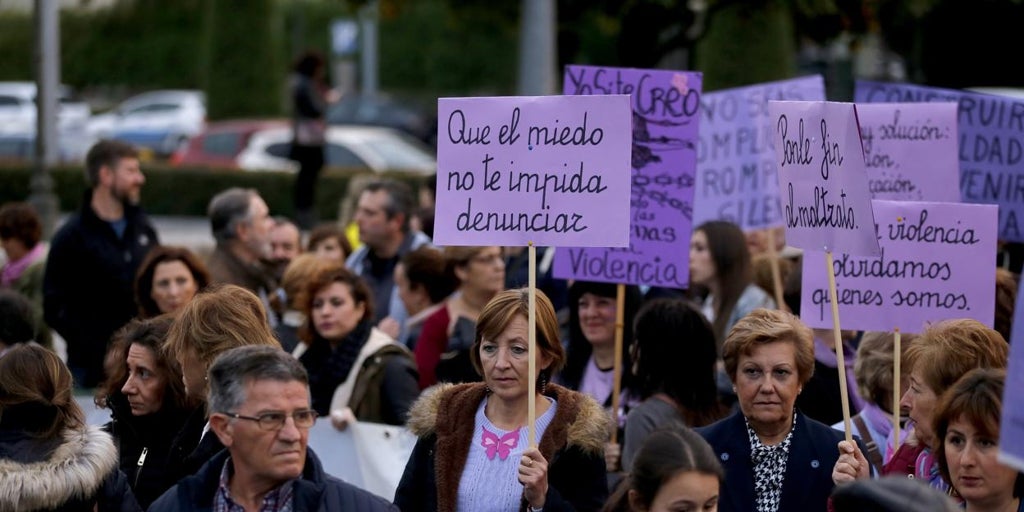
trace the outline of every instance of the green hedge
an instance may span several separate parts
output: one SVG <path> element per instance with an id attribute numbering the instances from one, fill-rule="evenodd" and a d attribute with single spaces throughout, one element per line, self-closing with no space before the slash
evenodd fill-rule
<path id="1" fill-rule="evenodd" d="M 143 189 L 142 205 L 151 215 L 205 216 L 208 202 L 219 191 L 236 186 L 257 189 L 267 203 L 273 215 L 293 216 L 292 192 L 295 174 L 283 172 L 249 172 L 200 168 L 173 168 L 145 165 L 146 184 Z M 321 220 L 337 218 L 341 201 L 347 192 L 350 180 L 366 171 L 338 170 L 324 170 L 317 182 L 316 207 Z M 80 206 L 86 187 L 82 168 L 60 167 L 51 171 L 62 211 L 72 211 Z M 0 166 L 0 203 L 26 200 L 30 192 L 29 185 L 32 169 L 27 165 Z M 387 177 L 405 181 L 415 189 L 419 186 L 422 176 L 406 173 L 387 173 Z"/>

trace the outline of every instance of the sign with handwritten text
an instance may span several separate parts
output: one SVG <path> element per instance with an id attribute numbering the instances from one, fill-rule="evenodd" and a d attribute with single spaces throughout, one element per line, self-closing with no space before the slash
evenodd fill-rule
<path id="1" fill-rule="evenodd" d="M 835 253 L 833 268 L 835 275 L 839 307 L 843 317 L 842 327 L 848 329 L 890 331 L 897 327 L 905 332 L 918 333 L 930 322 L 953 318 L 973 318 L 989 326 L 993 325 L 995 301 L 995 265 L 979 264 L 995 261 L 997 212 L 995 205 L 977 205 L 961 203 L 911 202 L 874 200 L 873 205 L 881 253 L 879 257 L 861 257 Z M 828 283 L 823 252 L 804 251 L 800 318 L 812 328 L 832 328 Z"/>
<path id="2" fill-rule="evenodd" d="M 745 230 L 764 229 L 783 225 L 782 207 L 778 189 L 777 164 L 772 143 L 773 126 L 768 110 L 768 100 L 824 101 L 826 97 L 823 79 L 820 75 L 717 91 L 704 94 L 701 103 L 700 134 L 697 156 L 697 173 L 694 212 L 694 226 L 712 220 L 725 220 L 735 223 Z"/>
<path id="3" fill-rule="evenodd" d="M 491 245 L 584 246 L 625 247 L 629 240 L 629 190 L 630 128 L 629 95 L 613 96 L 579 96 L 447 98 L 438 99 L 439 130 L 435 242 L 441 245 Z"/>
<path id="4" fill-rule="evenodd" d="M 877 255 L 879 250 L 876 237 L 855 105 L 851 103 L 771 101 L 769 107 L 773 124 L 773 141 L 779 172 L 779 185 L 782 202 L 787 244 L 798 248 L 864 255 Z"/>
<path id="5" fill-rule="evenodd" d="M 873 199 L 950 202 L 960 202 L 956 112 L 957 105 L 953 103 L 876 103 L 856 105 L 861 132 L 870 193 Z"/>
<path id="6" fill-rule="evenodd" d="M 573 247 L 556 251 L 553 270 L 555 277 L 605 282 L 683 288 L 688 287 L 688 250 L 691 232 L 701 85 L 701 74 L 692 72 L 577 66 L 566 66 L 563 91 L 567 95 L 629 94 L 631 99 L 632 125 L 630 227 L 629 248 Z"/>
<path id="7" fill-rule="evenodd" d="M 1016 306 L 1011 333 L 1009 362 L 1003 397 L 998 460 L 1020 471 L 1024 471 L 1024 395 L 1020 392 L 1024 387 L 1024 307 Z M 1024 304 L 1024 286 L 1018 288 L 1017 305 Z"/>
<path id="8" fill-rule="evenodd" d="M 857 81 L 854 101 L 862 103 L 899 102 L 958 102 L 959 189 L 963 202 L 999 205 L 999 238 L 1008 241 L 1024 242 L 1024 100 L 986 94 L 914 85 Z"/>

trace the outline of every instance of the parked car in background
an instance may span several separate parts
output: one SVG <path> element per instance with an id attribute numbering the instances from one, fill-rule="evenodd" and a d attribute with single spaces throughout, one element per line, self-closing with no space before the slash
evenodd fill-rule
<path id="1" fill-rule="evenodd" d="M 121 103 L 112 111 L 92 117 L 88 124 L 88 132 L 97 139 L 114 139 L 121 140 L 152 151 L 158 156 L 169 156 L 187 143 L 189 139 L 202 131 L 206 117 L 205 96 L 202 92 L 193 90 L 158 90 L 140 94 L 129 98 Z"/>
<path id="2" fill-rule="evenodd" d="M 191 141 L 182 152 L 171 159 L 176 165 L 203 165 L 254 171 L 297 171 L 299 165 L 288 158 L 292 136 L 290 124 L 287 120 L 246 120 L 210 123 L 208 127 Z M 327 146 L 325 150 L 325 167 L 365 169 L 376 172 L 399 170 L 430 174 L 436 171 L 436 159 L 424 144 L 405 134 L 387 128 L 360 126 L 329 126 L 327 132 Z"/>
<path id="3" fill-rule="evenodd" d="M 344 96 L 329 108 L 325 117 L 329 125 L 359 125 L 389 127 L 406 133 L 418 139 L 436 150 L 437 130 L 436 115 L 424 111 L 382 95 L 368 96 L 350 94 Z"/>
<path id="4" fill-rule="evenodd" d="M 0 82 L 0 161 L 27 160 L 33 159 L 37 118 L 36 93 L 36 84 L 32 82 Z M 57 155 L 59 160 L 65 162 L 81 161 L 92 142 L 86 131 L 86 125 L 91 113 L 90 107 L 87 103 L 76 100 L 70 87 L 62 85 L 58 87 L 57 138 Z"/>
<path id="5" fill-rule="evenodd" d="M 189 165 L 239 169 L 238 156 L 248 145 L 253 134 L 265 130 L 286 127 L 285 121 L 280 120 L 235 120 L 209 123 L 204 130 L 194 137 L 184 146 L 171 157 L 171 164 L 176 165 Z"/>

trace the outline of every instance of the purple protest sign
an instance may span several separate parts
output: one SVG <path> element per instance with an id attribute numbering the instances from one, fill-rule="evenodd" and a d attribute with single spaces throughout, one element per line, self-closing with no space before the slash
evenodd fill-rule
<path id="1" fill-rule="evenodd" d="M 774 127 L 773 140 L 779 171 L 779 186 L 782 199 L 787 244 L 798 248 L 864 255 L 877 255 L 879 251 L 875 231 L 855 105 L 849 103 L 770 101 L 769 108 Z"/>
<path id="2" fill-rule="evenodd" d="M 958 184 L 959 164 L 957 153 L 956 103 L 876 103 L 856 105 L 861 132 L 870 193 L 873 199 L 948 202 L 961 202 Z"/>
<path id="3" fill-rule="evenodd" d="M 561 248 L 555 255 L 553 272 L 556 277 L 605 282 L 684 288 L 688 287 L 688 250 L 692 224 L 692 210 L 701 88 L 701 73 L 692 72 L 574 66 L 566 66 L 563 92 L 568 95 L 630 94 L 633 123 L 631 173 L 626 175 L 631 181 L 630 241 L 628 249 L 592 248 Z"/>
<path id="4" fill-rule="evenodd" d="M 999 205 L 999 237 L 1007 241 L 1024 242 L 1024 167 L 1024 101 L 993 95 L 913 85 L 857 81 L 854 101 L 862 103 L 901 102 L 958 102 L 959 165 L 960 193 L 964 202 Z"/>
<path id="5" fill-rule="evenodd" d="M 909 202 L 874 200 L 873 206 L 882 254 L 876 258 L 834 254 L 834 269 L 838 301 L 843 320 L 842 327 L 847 329 L 889 331 L 897 327 L 906 332 L 918 334 L 927 323 L 950 318 L 973 318 L 989 326 L 993 324 L 995 301 L 995 266 L 978 263 L 994 261 L 997 241 L 996 230 L 997 211 L 995 205 L 977 205 L 961 203 Z M 827 276 L 821 252 L 804 251 L 800 317 L 811 327 L 832 328 Z"/>
<path id="6" fill-rule="evenodd" d="M 778 190 L 777 167 L 772 141 L 773 126 L 768 109 L 768 100 L 824 101 L 826 97 L 823 80 L 820 74 L 808 77 L 711 92 L 703 95 L 701 103 L 700 135 L 697 156 L 697 173 L 693 224 L 698 225 L 711 220 L 725 220 L 735 223 L 745 230 L 763 229 L 783 225 L 783 213 Z"/>
<path id="7" fill-rule="evenodd" d="M 586 246 L 625 247 L 629 240 L 629 168 L 631 129 L 628 95 L 576 97 L 553 96 L 539 97 L 443 98 L 438 100 L 439 130 L 435 242 L 441 245 L 489 245 Z"/>
<path id="8" fill-rule="evenodd" d="M 1010 353 L 1003 398 L 998 460 L 1019 470 L 1024 472 L 1024 394 L 1019 393 L 1024 387 L 1024 306 L 1024 287 L 1019 287 L 1010 341 Z"/>

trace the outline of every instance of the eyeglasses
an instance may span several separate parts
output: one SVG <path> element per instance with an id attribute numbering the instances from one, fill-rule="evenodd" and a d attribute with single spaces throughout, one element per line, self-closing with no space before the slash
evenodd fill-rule
<path id="1" fill-rule="evenodd" d="M 285 426 L 288 414 L 281 412 L 270 412 L 262 414 L 257 417 L 243 415 L 236 413 L 222 412 L 221 414 L 237 419 L 242 419 L 256 422 L 261 430 L 269 431 L 280 430 Z M 292 413 L 291 416 L 297 428 L 307 429 L 313 426 L 318 416 L 317 412 L 313 410 L 300 410 Z"/>

